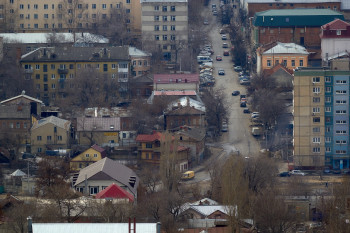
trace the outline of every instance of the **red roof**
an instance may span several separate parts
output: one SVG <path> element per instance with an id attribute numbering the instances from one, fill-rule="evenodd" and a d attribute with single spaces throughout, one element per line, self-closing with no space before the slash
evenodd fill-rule
<path id="1" fill-rule="evenodd" d="M 134 196 L 125 190 L 114 183 L 113 183 L 103 190 L 96 194 L 96 199 L 112 198 L 117 199 L 129 199 L 129 202 L 133 202 L 134 200 Z"/>
<path id="2" fill-rule="evenodd" d="M 198 83 L 199 81 L 199 75 L 197 74 L 154 74 L 154 83 L 158 84 L 163 83 L 161 84 L 172 83 Z"/>
<path id="3" fill-rule="evenodd" d="M 293 75 L 294 71 L 293 73 L 293 70 L 291 70 L 285 67 L 281 64 L 280 63 L 276 65 L 273 68 L 269 69 L 264 69 L 263 74 L 265 76 L 269 76 L 273 74 L 279 70 L 282 69 L 286 71 L 288 73 L 292 75 Z"/>
<path id="4" fill-rule="evenodd" d="M 157 140 L 160 140 L 162 136 L 163 135 L 159 132 L 153 132 L 153 134 L 152 135 L 144 134 L 140 134 L 136 137 L 136 141 L 139 142 L 153 142 Z"/>
<path id="5" fill-rule="evenodd" d="M 350 26 L 350 24 L 344 21 L 339 19 L 336 19 L 326 24 L 321 26 L 322 29 L 327 30 L 325 29 L 330 30 L 347 30 L 347 26 Z"/>
<path id="6" fill-rule="evenodd" d="M 191 95 L 195 96 L 196 94 L 196 92 L 194 91 L 187 91 L 183 90 L 185 91 L 154 91 L 154 96 L 159 96 L 163 95 L 168 96 L 186 96 Z"/>
<path id="7" fill-rule="evenodd" d="M 95 144 L 92 146 L 90 147 L 94 149 L 97 151 L 102 153 L 103 151 L 104 153 L 104 149 L 96 144 Z"/>

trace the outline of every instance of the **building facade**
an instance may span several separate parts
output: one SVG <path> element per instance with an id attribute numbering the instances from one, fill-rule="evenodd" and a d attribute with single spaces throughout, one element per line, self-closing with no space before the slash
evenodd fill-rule
<path id="1" fill-rule="evenodd" d="M 173 61 L 177 61 L 177 55 L 179 51 L 187 48 L 188 40 L 188 4 L 187 0 L 166 0 L 162 1 L 156 0 L 141 0 L 141 10 L 142 14 L 141 18 L 143 49 L 147 51 L 161 51 L 164 60 Z"/>
<path id="2" fill-rule="evenodd" d="M 255 43 L 262 45 L 277 41 L 285 43 L 295 43 L 307 47 L 314 47 L 319 48 L 321 45 L 321 41 L 319 35 L 321 26 L 338 18 L 343 20 L 344 16 L 342 14 L 329 9 L 293 9 L 285 10 L 272 10 L 256 13 L 254 19 L 254 36 Z"/>
<path id="3" fill-rule="evenodd" d="M 106 157 L 106 151 L 102 148 L 99 146 L 95 144 L 88 149 L 83 152 L 75 157 L 71 159 L 70 164 L 70 170 L 73 171 L 80 171 L 81 169 L 86 167 L 92 164 L 93 163 L 98 161 Z"/>
<path id="4" fill-rule="evenodd" d="M 24 72 L 24 79 L 33 81 L 36 94 L 36 98 L 41 99 L 46 105 L 57 98 L 65 98 L 66 93 L 69 88 L 74 88 L 73 82 L 76 77 L 82 77 L 88 74 L 98 74 L 112 80 L 117 80 L 121 87 L 126 84 L 130 75 L 130 68 L 129 47 L 110 47 L 106 48 L 100 47 L 65 47 L 61 48 L 47 47 L 43 47 L 23 55 L 20 62 Z"/>
<path id="5" fill-rule="evenodd" d="M 322 61 L 327 62 L 330 57 L 339 55 L 339 54 L 349 50 L 350 46 L 350 24 L 346 22 L 339 19 L 337 19 L 327 24 L 323 25 L 322 24 L 320 37 L 321 39 Z"/>
<path id="6" fill-rule="evenodd" d="M 297 167 L 310 168 L 328 166 L 334 169 L 344 169 L 349 168 L 350 157 L 349 144 L 349 123 L 350 119 L 349 110 L 349 93 L 350 71 L 311 69 L 302 69 L 294 72 L 294 162 Z"/>
<path id="7" fill-rule="evenodd" d="M 0 27 L 2 32 L 49 32 L 53 31 L 64 32 L 96 30 L 98 26 L 103 26 L 103 22 L 108 20 L 112 14 L 123 14 L 129 31 L 139 35 L 141 34 L 141 9 L 139 0 L 105 0 L 102 2 L 96 2 L 88 0 L 79 0 L 75 1 L 69 0 L 65 0 L 54 2 L 47 0 L 40 1 L 36 0 L 29 2 L 22 0 L 8 0 L 10 1 L 0 0 Z"/>
<path id="8" fill-rule="evenodd" d="M 154 74 L 154 90 L 159 91 L 176 90 L 174 91 L 181 90 L 192 90 L 198 92 L 199 90 L 199 75 L 197 74 Z"/>

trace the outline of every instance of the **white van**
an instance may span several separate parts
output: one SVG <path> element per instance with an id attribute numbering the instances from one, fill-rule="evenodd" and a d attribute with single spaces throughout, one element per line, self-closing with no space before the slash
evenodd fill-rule
<path id="1" fill-rule="evenodd" d="M 212 58 L 211 58 L 208 56 L 197 56 L 197 60 L 198 64 L 200 64 L 204 62 L 212 62 L 213 61 Z"/>

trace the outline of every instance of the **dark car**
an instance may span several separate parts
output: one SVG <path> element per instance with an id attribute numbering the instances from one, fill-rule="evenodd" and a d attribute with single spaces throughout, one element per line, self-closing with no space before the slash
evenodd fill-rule
<path id="1" fill-rule="evenodd" d="M 290 175 L 290 173 L 288 172 L 283 172 L 278 175 L 281 177 L 289 177 Z"/>
<path id="2" fill-rule="evenodd" d="M 37 157 L 35 155 L 28 153 L 23 153 L 22 158 L 23 159 L 31 159 Z"/>
<path id="3" fill-rule="evenodd" d="M 232 94 L 232 96 L 237 96 L 241 93 L 238 91 L 233 91 Z"/>
<path id="4" fill-rule="evenodd" d="M 235 66 L 234 69 L 234 71 L 239 72 L 243 71 L 242 70 L 242 67 L 240 66 Z"/>
<path id="5" fill-rule="evenodd" d="M 323 173 L 328 174 L 332 173 L 330 172 L 332 171 L 328 168 L 325 168 L 323 171 Z"/>
<path id="6" fill-rule="evenodd" d="M 224 56 L 229 56 L 229 51 L 225 50 L 223 53 Z"/>
<path id="7" fill-rule="evenodd" d="M 337 170 L 333 170 L 333 174 L 341 174 L 341 170 L 339 169 L 335 169 Z"/>
<path id="8" fill-rule="evenodd" d="M 246 102 L 241 102 L 240 105 L 240 107 L 246 107 Z"/>
<path id="9" fill-rule="evenodd" d="M 249 108 L 244 108 L 243 111 L 243 113 L 249 114 L 250 112 Z"/>
<path id="10" fill-rule="evenodd" d="M 217 55 L 216 58 L 217 61 L 222 61 L 222 57 L 219 55 Z"/>

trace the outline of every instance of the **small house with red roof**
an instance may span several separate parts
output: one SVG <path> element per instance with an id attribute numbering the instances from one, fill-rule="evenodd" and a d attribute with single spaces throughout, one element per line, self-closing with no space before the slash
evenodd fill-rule
<path id="1" fill-rule="evenodd" d="M 322 58 L 325 63 L 329 58 L 346 51 L 349 52 L 350 50 L 350 24 L 340 19 L 336 19 L 326 24 L 321 26 L 321 32 L 320 36 L 321 40 Z"/>
<path id="2" fill-rule="evenodd" d="M 133 202 L 134 200 L 134 196 L 119 186 L 117 184 L 113 183 L 106 188 L 97 193 L 95 197 L 97 199 L 118 199 L 127 202 Z"/>
<path id="3" fill-rule="evenodd" d="M 154 86 L 154 90 L 158 91 L 165 90 L 192 90 L 198 92 L 199 88 L 199 75 L 197 74 L 154 74 L 154 80 L 153 78 Z"/>
<path id="4" fill-rule="evenodd" d="M 142 161 L 149 164 L 159 165 L 161 156 L 162 156 L 161 151 L 161 142 L 165 139 L 165 135 L 160 132 L 153 132 L 153 134 L 139 134 L 136 138 L 138 145 L 138 153 L 141 160 Z M 188 170 L 189 166 L 188 167 L 189 162 L 190 150 L 188 147 L 182 146 L 177 146 L 177 162 L 181 171 Z"/>
<path id="5" fill-rule="evenodd" d="M 269 69 L 265 69 L 262 74 L 264 78 L 271 78 L 275 81 L 276 87 L 277 88 L 278 88 L 285 91 L 291 91 L 293 88 L 293 75 L 294 71 L 290 69 L 287 68 L 281 64 L 278 64 L 273 67 L 274 68 Z"/>
<path id="6" fill-rule="evenodd" d="M 106 157 L 106 151 L 101 147 L 95 144 L 88 149 L 81 153 L 75 157 L 70 161 L 70 170 L 73 171 L 80 171 L 81 169 L 86 167 L 92 164 L 93 163 L 98 161 Z"/>

